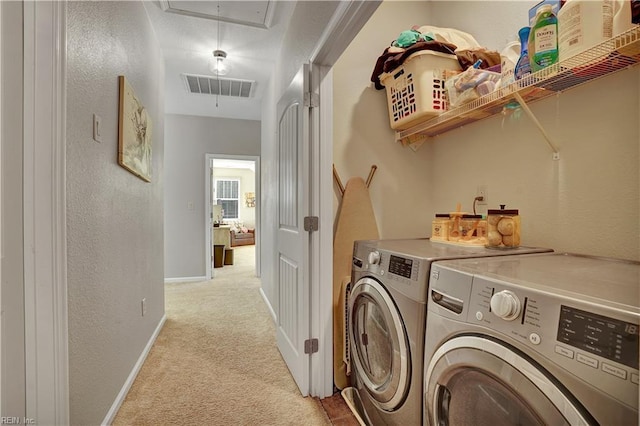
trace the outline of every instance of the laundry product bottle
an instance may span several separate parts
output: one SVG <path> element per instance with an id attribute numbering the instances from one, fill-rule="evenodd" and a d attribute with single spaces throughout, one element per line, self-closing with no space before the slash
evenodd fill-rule
<path id="1" fill-rule="evenodd" d="M 563 61 L 592 47 L 607 40 L 613 36 L 614 16 L 614 2 L 610 0 L 567 0 L 558 13 L 558 36 L 559 60 Z"/>
<path id="2" fill-rule="evenodd" d="M 514 72 L 515 80 L 521 79 L 527 75 L 531 74 L 531 69 L 529 56 L 528 49 L 528 41 L 531 28 L 527 26 L 520 29 L 518 33 L 520 40 L 520 56 L 515 66 Z"/>
<path id="3" fill-rule="evenodd" d="M 500 87 L 507 86 L 515 81 L 515 68 L 520 56 L 521 48 L 521 43 L 518 41 L 513 41 L 504 48 L 500 54 L 501 58 L 501 78 L 498 85 Z"/>
<path id="4" fill-rule="evenodd" d="M 535 23 L 532 27 L 529 36 L 529 54 L 531 69 L 531 73 L 536 72 L 553 64 L 558 62 L 558 22 L 550 4 L 545 4 L 538 9 L 535 19 Z"/>

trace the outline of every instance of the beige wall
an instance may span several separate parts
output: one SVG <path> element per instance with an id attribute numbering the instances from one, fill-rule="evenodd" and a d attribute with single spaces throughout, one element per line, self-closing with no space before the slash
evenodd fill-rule
<path id="1" fill-rule="evenodd" d="M 252 191 L 255 195 L 255 172 L 249 169 L 231 168 L 225 168 L 217 167 L 213 169 L 213 175 L 214 183 L 216 179 L 238 179 L 240 192 L 239 219 L 244 225 L 246 227 L 255 229 L 255 207 L 247 207 L 245 203 L 245 194 Z"/>
<path id="2" fill-rule="evenodd" d="M 351 174 L 365 177 L 371 164 L 376 163 L 379 168 L 370 190 L 382 237 L 408 237 L 429 235 L 431 219 L 435 213 L 451 211 L 459 201 L 465 210 L 471 210 L 477 184 L 488 185 L 489 207 L 494 208 L 501 204 L 520 209 L 523 226 L 523 244 L 550 247 L 556 250 L 640 260 L 640 188 L 639 163 L 640 131 L 637 118 L 640 114 L 640 67 L 625 71 L 533 104 L 531 108 L 560 150 L 561 159 L 553 162 L 551 152 L 537 129 L 525 115 L 497 116 L 444 134 L 426 143 L 416 152 L 398 145 L 388 124 L 385 92 L 375 92 L 369 85 L 368 79 L 377 57 L 399 32 L 417 21 L 467 31 L 494 50 L 500 50 L 513 33 L 526 23 L 527 2 L 430 2 L 432 16 L 418 20 L 420 3 L 385 1 L 334 69 L 335 110 L 334 125 L 334 155 L 336 166 L 345 181 Z M 519 22 L 502 22 L 501 28 L 478 27 L 478 19 L 495 17 L 497 7 L 520 8 L 525 13 Z M 491 35 L 491 31 L 503 31 L 499 36 Z"/>
<path id="3" fill-rule="evenodd" d="M 429 184 L 429 158 L 426 150 L 414 152 L 394 142 L 395 135 L 389 124 L 385 91 L 377 91 L 369 82 L 377 58 L 401 31 L 417 22 L 429 21 L 430 2 L 384 2 L 333 67 L 334 87 L 334 164 L 344 184 L 352 177 L 366 178 L 373 164 L 379 166 L 370 187 L 370 194 L 381 238 L 403 238 L 427 236 L 430 231 L 431 216 L 430 211 L 433 186 Z M 336 211 L 341 200 L 336 186 L 334 205 Z"/>

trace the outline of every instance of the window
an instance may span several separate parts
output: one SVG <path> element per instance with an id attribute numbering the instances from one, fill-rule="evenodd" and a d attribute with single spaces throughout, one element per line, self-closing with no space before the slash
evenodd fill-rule
<path id="1" fill-rule="evenodd" d="M 223 219 L 239 219 L 239 179 L 220 179 L 215 181 L 216 193 L 216 204 L 221 205 L 223 210 Z"/>

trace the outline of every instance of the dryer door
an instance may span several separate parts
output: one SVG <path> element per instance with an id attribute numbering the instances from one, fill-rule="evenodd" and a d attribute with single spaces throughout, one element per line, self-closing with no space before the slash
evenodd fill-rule
<path id="1" fill-rule="evenodd" d="M 365 277 L 356 282 L 350 295 L 349 308 L 349 333 L 355 372 L 377 405 L 383 410 L 393 411 L 405 400 L 410 380 L 410 356 L 409 345 L 404 325 L 397 307 L 383 285 L 373 278 Z"/>
<path id="2" fill-rule="evenodd" d="M 580 425 L 595 424 L 594 420 L 568 396 L 562 385 L 548 378 L 542 369 L 528 360 L 525 355 L 496 341 L 477 336 L 460 336 L 446 342 L 436 351 L 425 372 L 425 412 L 434 425 L 455 425 L 459 424 L 490 425 Z"/>

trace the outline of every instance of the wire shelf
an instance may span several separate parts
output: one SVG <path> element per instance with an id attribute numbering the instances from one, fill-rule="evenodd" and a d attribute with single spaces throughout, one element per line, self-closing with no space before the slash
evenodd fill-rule
<path id="1" fill-rule="evenodd" d="M 523 78 L 511 84 L 463 105 L 445 112 L 438 116 L 396 133 L 396 139 L 408 145 L 421 144 L 426 138 L 438 135 L 470 123 L 501 113 L 506 105 L 516 101 L 516 94 L 527 103 L 533 102 L 636 65 L 640 62 L 640 25 L 576 55 Z"/>

